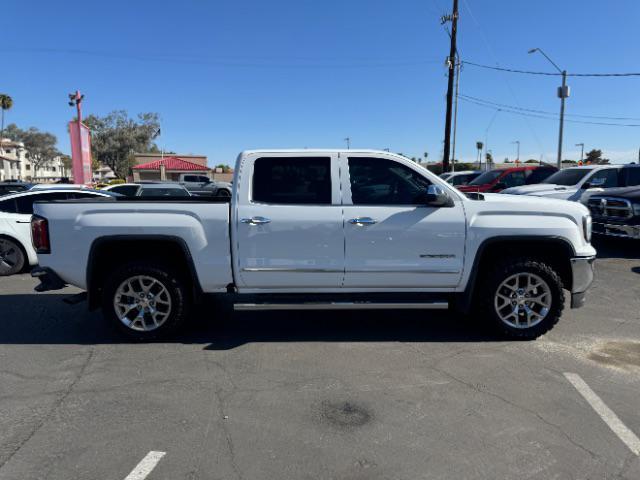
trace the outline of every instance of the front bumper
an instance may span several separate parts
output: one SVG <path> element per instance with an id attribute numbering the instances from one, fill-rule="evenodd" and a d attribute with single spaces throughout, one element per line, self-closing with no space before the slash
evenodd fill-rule
<path id="1" fill-rule="evenodd" d="M 62 279 L 51 269 L 47 267 L 34 267 L 31 272 L 31 276 L 40 280 L 40 284 L 33 289 L 37 292 L 41 292 L 64 289 L 66 285 Z"/>
<path id="2" fill-rule="evenodd" d="M 614 224 L 597 222 L 593 222 L 592 230 L 594 234 L 616 237 L 619 237 L 635 239 L 640 239 L 640 225 L 634 225 Z"/>
<path id="3" fill-rule="evenodd" d="M 583 306 L 585 301 L 586 292 L 593 282 L 595 265 L 595 256 L 589 257 L 577 257 L 571 259 L 572 284 L 571 293 L 571 308 L 579 308 Z"/>

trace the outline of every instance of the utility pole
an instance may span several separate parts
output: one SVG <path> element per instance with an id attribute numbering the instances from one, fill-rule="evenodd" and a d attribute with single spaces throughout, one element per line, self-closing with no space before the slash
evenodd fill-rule
<path id="1" fill-rule="evenodd" d="M 450 51 L 447 61 L 448 73 L 448 80 L 446 102 L 445 132 L 444 141 L 443 164 L 443 172 L 449 172 L 450 156 L 450 143 L 453 103 L 454 78 L 455 74 L 456 52 L 457 25 L 458 17 L 458 0 L 453 0 L 453 10 L 451 15 L 443 16 L 441 23 L 443 24 L 448 21 L 452 22 L 451 32 Z"/>
<path id="2" fill-rule="evenodd" d="M 565 99 L 570 94 L 566 85 L 566 77 L 567 73 L 565 69 L 562 72 L 562 86 L 558 90 L 558 95 L 561 99 L 560 120 L 559 132 L 557 168 L 560 170 L 562 167 L 562 157 L 563 135 L 564 114 L 565 106 Z"/>
<path id="3" fill-rule="evenodd" d="M 453 121 L 453 134 L 451 166 L 451 171 L 455 171 L 456 151 L 456 142 L 457 122 L 458 100 L 459 86 L 459 82 L 461 66 L 461 62 L 459 56 L 456 56 L 457 61 L 456 62 L 455 90 L 454 114 Z"/>
<path id="4" fill-rule="evenodd" d="M 575 146 L 580 146 L 581 148 L 580 162 L 582 163 L 583 162 L 584 152 L 584 143 L 577 143 L 579 144 L 575 144 Z"/>

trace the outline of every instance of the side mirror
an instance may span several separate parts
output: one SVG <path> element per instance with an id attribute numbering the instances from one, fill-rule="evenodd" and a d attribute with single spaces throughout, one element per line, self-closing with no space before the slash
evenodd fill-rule
<path id="1" fill-rule="evenodd" d="M 448 195 L 443 188 L 437 185 L 428 185 L 424 198 L 426 205 L 434 207 L 452 207 L 454 204 L 453 200 Z"/>

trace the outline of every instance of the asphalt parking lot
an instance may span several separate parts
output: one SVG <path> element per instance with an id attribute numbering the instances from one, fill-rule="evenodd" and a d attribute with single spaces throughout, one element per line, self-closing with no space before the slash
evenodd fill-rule
<path id="1" fill-rule="evenodd" d="M 640 479 L 640 451 L 636 451 L 640 426 L 640 243 L 600 242 L 597 279 L 584 309 L 567 311 L 555 330 L 534 342 L 504 342 L 487 334 L 478 320 L 428 312 L 244 313 L 216 322 L 212 312 L 199 312 L 197 324 L 173 343 L 127 344 L 102 323 L 100 315 L 60 301 L 74 289 L 38 295 L 33 292 L 34 281 L 27 275 L 0 279 L 0 480 L 50 479 L 381 479 L 566 479 Z"/>

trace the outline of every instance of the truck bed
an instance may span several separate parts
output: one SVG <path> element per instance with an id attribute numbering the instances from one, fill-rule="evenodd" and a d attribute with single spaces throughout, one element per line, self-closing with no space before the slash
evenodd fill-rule
<path id="1" fill-rule="evenodd" d="M 233 282 L 231 266 L 230 239 L 230 211 L 229 198 L 191 197 L 180 199 L 166 197 L 119 197 L 111 199 L 76 199 L 34 204 L 34 213 L 48 219 L 52 254 L 39 254 L 40 266 L 51 268 L 60 273 L 62 279 L 66 282 L 86 289 L 91 252 L 97 243 L 106 239 L 123 238 L 130 240 L 159 239 L 177 239 L 189 252 L 203 291 L 212 292 L 225 291 L 227 285 Z"/>

